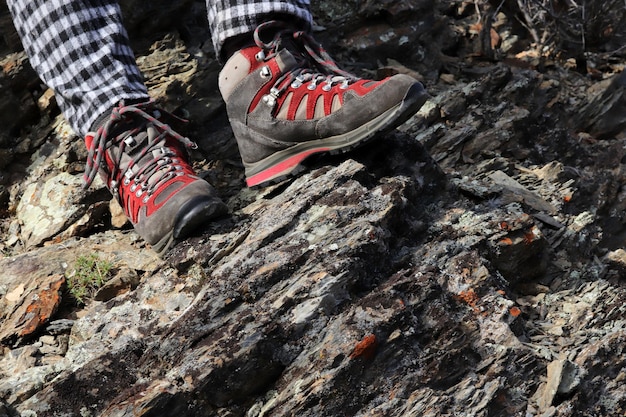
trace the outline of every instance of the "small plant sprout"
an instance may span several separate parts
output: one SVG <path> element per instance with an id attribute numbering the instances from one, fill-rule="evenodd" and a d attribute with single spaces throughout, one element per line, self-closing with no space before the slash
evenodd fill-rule
<path id="1" fill-rule="evenodd" d="M 93 298 L 98 289 L 101 288 L 110 277 L 112 267 L 112 263 L 102 259 L 96 254 L 85 255 L 87 256 L 82 255 L 77 258 L 74 265 L 74 269 L 70 272 L 66 274 L 68 289 L 70 293 L 75 299 L 78 304 L 84 305 L 88 300 Z"/>

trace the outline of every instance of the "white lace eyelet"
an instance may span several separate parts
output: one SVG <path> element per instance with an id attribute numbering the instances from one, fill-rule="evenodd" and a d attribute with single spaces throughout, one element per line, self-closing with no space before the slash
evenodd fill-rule
<path id="1" fill-rule="evenodd" d="M 260 72 L 260 76 L 264 78 L 268 78 L 272 76 L 271 71 L 269 67 L 267 66 L 265 66 L 261 68 Z"/>
<path id="2" fill-rule="evenodd" d="M 265 52 L 261 50 L 256 54 L 255 55 L 255 59 L 259 62 L 264 61 L 266 57 Z"/>
<path id="3" fill-rule="evenodd" d="M 276 103 L 276 98 L 270 95 L 264 95 L 262 98 L 263 102 L 270 107 L 274 107 Z"/>

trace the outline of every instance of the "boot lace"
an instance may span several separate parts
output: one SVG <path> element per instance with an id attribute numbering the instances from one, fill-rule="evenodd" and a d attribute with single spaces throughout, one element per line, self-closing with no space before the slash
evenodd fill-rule
<path id="1" fill-rule="evenodd" d="M 260 24 L 256 29 L 253 36 L 256 44 L 261 50 L 255 58 L 259 61 L 266 61 L 276 56 L 281 49 L 286 48 L 292 53 L 298 64 L 296 68 L 281 75 L 275 82 L 269 93 L 263 99 L 268 105 L 273 106 L 278 98 L 290 88 L 298 88 L 306 84 L 309 90 L 314 90 L 321 84 L 324 91 L 330 91 L 334 85 L 340 84 L 340 88 L 346 89 L 353 83 L 361 79 L 354 75 L 339 68 L 333 59 L 319 43 L 309 34 L 303 31 L 294 31 L 287 24 L 277 21 L 271 21 Z M 266 43 L 262 39 L 262 33 L 266 31 L 275 33 L 272 40 Z"/>
<path id="2" fill-rule="evenodd" d="M 88 155 L 84 178 L 84 188 L 91 185 L 99 171 L 106 170 L 108 174 L 107 185 L 115 197 L 119 198 L 118 191 L 120 179 L 138 197 L 144 195 L 144 203 L 162 185 L 177 175 L 184 175 L 184 167 L 179 165 L 178 156 L 170 147 L 165 145 L 166 138 L 171 136 L 187 148 L 194 149 L 198 146 L 189 139 L 177 133 L 168 125 L 158 120 L 162 115 L 160 110 L 155 109 L 152 102 L 126 106 L 122 103 L 112 111 L 111 116 L 103 126 L 98 129 L 88 147 Z M 114 136 L 114 132 L 121 123 L 128 124 L 131 128 Z M 146 131 L 148 125 L 152 126 L 157 133 L 155 137 L 150 137 Z M 108 150 L 110 162 L 105 161 L 105 154 Z"/>

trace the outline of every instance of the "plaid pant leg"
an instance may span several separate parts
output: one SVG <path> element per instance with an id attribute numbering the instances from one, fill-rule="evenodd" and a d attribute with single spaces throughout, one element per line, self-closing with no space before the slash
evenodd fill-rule
<path id="1" fill-rule="evenodd" d="M 312 26 L 312 19 L 309 0 L 206 0 L 207 11 L 212 40 L 217 56 L 220 56 L 221 48 L 227 38 L 252 32 L 263 20 L 276 14 L 291 16 L 293 25 L 308 31 Z"/>
<path id="2" fill-rule="evenodd" d="M 121 13 L 116 0 L 7 0 L 14 22 L 32 66 L 46 85 L 53 89 L 60 109 L 76 133 L 85 135 L 98 117 L 106 113 L 122 99 L 138 99 L 147 98 L 147 91 L 141 74 L 136 65 L 134 55 L 128 43 L 128 37 L 122 23 Z"/>

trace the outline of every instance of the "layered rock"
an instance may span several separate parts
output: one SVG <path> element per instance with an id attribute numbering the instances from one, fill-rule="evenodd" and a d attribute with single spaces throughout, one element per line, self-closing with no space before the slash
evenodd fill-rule
<path id="1" fill-rule="evenodd" d="M 407 72 L 424 81 L 433 98 L 401 128 L 346 156 L 314 158 L 299 178 L 257 191 L 244 188 L 242 168 L 215 82 L 219 65 L 211 54 L 199 2 L 181 2 L 182 25 L 172 26 L 171 10 L 149 24 L 141 21 L 140 5 L 124 4 L 150 91 L 167 109 L 190 117 L 187 133 L 199 142 L 195 167 L 215 185 L 230 208 L 230 215 L 207 226 L 160 260 L 122 220 L 102 183 L 83 191 L 79 186 L 86 155 L 80 139 L 75 137 L 19 52 L 8 50 L 3 62 L 5 108 L 19 109 L 20 117 L 8 118 L 0 135 L 0 249 L 6 254 L 0 260 L 0 416 L 421 416 L 466 415 L 619 416 L 626 409 L 624 338 L 625 284 L 623 163 L 625 134 L 615 122 L 599 136 L 596 127 L 609 123 L 586 102 L 619 103 L 606 87 L 564 69 L 565 62 L 542 68 L 530 49 L 517 53 L 526 43 L 506 16 L 480 27 L 475 7 L 467 2 L 385 2 L 315 3 L 317 35 L 327 43 L 342 34 L 330 49 L 349 66 L 381 74 Z M 106 263 L 106 280 L 79 304 L 69 290 L 80 269 L 80 259 Z"/>

